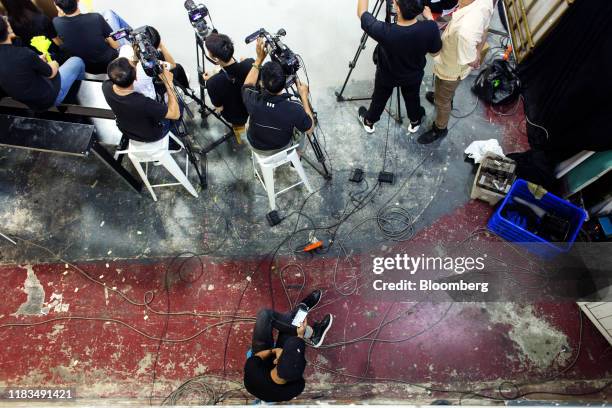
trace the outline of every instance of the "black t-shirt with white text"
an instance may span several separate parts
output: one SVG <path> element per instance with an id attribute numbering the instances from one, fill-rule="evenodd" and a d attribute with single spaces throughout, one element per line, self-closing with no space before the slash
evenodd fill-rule
<path id="1" fill-rule="evenodd" d="M 103 83 L 102 88 L 105 99 L 115 115 L 118 127 L 126 137 L 132 140 L 143 142 L 154 142 L 160 140 L 164 137 L 162 122 L 167 114 L 168 110 L 167 106 L 151 99 L 137 92 L 133 92 L 126 96 L 117 95 L 114 91 L 112 82 L 108 80 Z"/>
<path id="2" fill-rule="evenodd" d="M 306 113 L 302 104 L 292 98 L 289 94 L 271 95 L 265 91 L 261 92 L 251 86 L 243 86 L 242 95 L 245 106 L 250 116 L 249 127 L 247 137 L 252 147 L 259 150 L 266 151 L 281 149 L 288 146 L 292 140 L 294 129 L 304 133 L 311 128 L 313 124 L 311 117 Z"/>
<path id="3" fill-rule="evenodd" d="M 221 114 L 223 118 L 233 125 L 241 126 L 246 124 L 249 115 L 242 99 L 242 87 L 246 78 L 252 67 L 254 59 L 247 59 L 241 62 L 236 62 L 222 69 L 222 71 L 210 78 L 206 84 L 209 96 L 214 107 L 223 107 Z"/>
<path id="4" fill-rule="evenodd" d="M 424 69 L 426 65 L 426 54 L 431 53 L 437 53 L 443 48 L 438 24 L 433 21 L 419 21 L 409 26 L 402 26 L 377 20 L 371 13 L 365 12 L 361 18 L 362 29 L 379 44 L 378 51 L 378 69 L 389 79 L 401 83 L 416 83 L 421 81 L 424 75 Z"/>
<path id="5" fill-rule="evenodd" d="M 305 387 L 305 383 L 304 379 L 293 381 L 283 385 L 277 384 L 273 381 L 270 374 L 274 366 L 272 358 L 264 360 L 256 356 L 251 356 L 246 362 L 244 369 L 244 383 L 247 391 L 261 400 L 267 402 L 280 402 L 289 401 L 302 393 Z"/>
<path id="6" fill-rule="evenodd" d="M 73 55 L 82 58 L 86 65 L 86 71 L 93 74 L 106 73 L 106 68 L 109 63 L 118 57 L 118 51 L 112 48 L 106 41 L 112 32 L 112 29 L 103 17 L 103 16 L 97 13 L 88 13 L 70 17 L 56 17 L 53 21 L 54 26 L 63 43 L 62 47 Z"/>
<path id="7" fill-rule="evenodd" d="M 50 79 L 53 71 L 50 66 L 39 57 L 35 52 L 28 48 L 11 45 L 0 45 L 0 88 L 14 99 L 25 104 L 35 111 L 43 111 L 53 106 L 60 91 L 61 81 L 59 71 L 54 78 Z"/>

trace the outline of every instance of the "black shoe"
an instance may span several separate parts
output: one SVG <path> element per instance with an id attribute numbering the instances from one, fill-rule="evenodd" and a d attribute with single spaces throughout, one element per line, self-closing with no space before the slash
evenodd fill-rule
<path id="1" fill-rule="evenodd" d="M 426 100 L 432 104 L 433 105 L 435 105 L 435 93 L 432 91 L 430 91 L 426 93 Z M 452 100 L 451 103 L 451 108 L 454 108 L 454 100 Z"/>
<path id="2" fill-rule="evenodd" d="M 358 110 L 358 116 L 361 123 L 367 133 L 371 134 L 375 132 L 375 125 L 373 124 L 367 124 L 367 122 L 365 118 L 368 111 L 364 106 L 360 106 Z"/>
<path id="3" fill-rule="evenodd" d="M 318 290 L 315 290 L 311 293 L 305 298 L 304 298 L 300 304 L 306 306 L 307 310 L 309 311 L 313 309 L 320 301 L 322 297 L 322 291 L 317 289 Z"/>
<path id="4" fill-rule="evenodd" d="M 325 337 L 327 333 L 331 327 L 333 322 L 333 317 L 331 314 L 327 314 L 321 321 L 314 324 L 313 327 L 313 336 L 309 339 L 313 347 L 316 348 L 320 347 L 323 343 Z"/>
<path id="5" fill-rule="evenodd" d="M 419 144 L 427 145 L 432 143 L 445 137 L 448 133 L 448 129 L 438 129 L 434 123 L 431 130 L 421 135 L 417 140 Z"/>

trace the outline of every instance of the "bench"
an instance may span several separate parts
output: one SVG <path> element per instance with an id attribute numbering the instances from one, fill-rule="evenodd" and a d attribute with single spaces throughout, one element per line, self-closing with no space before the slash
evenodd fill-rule
<path id="1" fill-rule="evenodd" d="M 0 114 L 0 146 L 80 157 L 89 157 L 92 153 L 133 189 L 140 194 L 142 188 L 142 183 L 132 176 L 97 139 L 94 125 L 45 120 L 41 119 Z"/>
<path id="2" fill-rule="evenodd" d="M 48 112 L 71 115 L 93 118 L 115 120 L 115 115 L 105 101 L 101 91 L 101 82 L 93 80 L 84 80 L 76 83 L 63 103 L 57 107 L 49 108 Z M 22 110 L 30 110 L 27 106 L 9 97 L 0 97 L 0 108 L 4 108 Z"/>

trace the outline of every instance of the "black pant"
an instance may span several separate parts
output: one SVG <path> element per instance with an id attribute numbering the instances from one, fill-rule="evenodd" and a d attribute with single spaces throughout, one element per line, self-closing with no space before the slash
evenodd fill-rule
<path id="1" fill-rule="evenodd" d="M 411 122 L 418 122 L 426 112 L 420 103 L 420 89 L 422 78 L 417 82 L 399 82 L 385 78 L 384 74 L 377 70 L 376 75 L 374 92 L 372 96 L 372 101 L 369 109 L 365 117 L 369 123 L 375 123 L 379 121 L 389 99 L 392 95 L 396 87 L 400 87 L 405 104 L 408 116 Z"/>
<path id="2" fill-rule="evenodd" d="M 288 337 L 297 336 L 297 328 L 291 324 L 296 311 L 289 312 L 284 314 L 268 309 L 262 309 L 258 314 L 253 334 L 252 345 L 252 350 L 254 354 L 266 350 L 272 349 L 276 347 L 281 349 Z M 276 343 L 274 342 L 273 329 L 277 329 L 279 333 Z"/>
<path id="3" fill-rule="evenodd" d="M 184 88 L 189 88 L 189 83 L 188 78 L 184 69 L 180 64 L 176 64 L 175 68 L 171 70 L 174 76 L 174 82 L 178 85 Z"/>

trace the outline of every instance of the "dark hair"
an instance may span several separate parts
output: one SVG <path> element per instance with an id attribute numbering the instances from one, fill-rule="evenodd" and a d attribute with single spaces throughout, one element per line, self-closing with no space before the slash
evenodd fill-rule
<path id="1" fill-rule="evenodd" d="M 234 53 L 234 46 L 232 40 L 228 36 L 223 34 L 213 33 L 208 36 L 205 41 L 206 47 L 210 53 L 215 57 L 226 63 L 230 62 L 233 57 Z"/>
<path id="2" fill-rule="evenodd" d="M 0 16 L 0 42 L 3 42 L 7 40 L 9 34 L 8 25 L 6 21 L 3 17 Z"/>
<path id="3" fill-rule="evenodd" d="M 132 66 L 127 58 L 122 57 L 116 59 L 109 64 L 107 69 L 107 73 L 111 81 L 117 86 L 122 88 L 126 88 L 132 85 L 136 79 L 136 69 Z"/>
<path id="4" fill-rule="evenodd" d="M 413 19 L 422 14 L 424 10 L 424 0 L 396 0 L 400 10 L 401 14 L 404 19 L 409 20 Z"/>
<path id="5" fill-rule="evenodd" d="M 263 83 L 264 89 L 273 94 L 277 94 L 283 90 L 286 86 L 286 76 L 280 64 L 273 61 L 269 61 L 263 66 L 261 70 L 261 79 Z"/>
<path id="6" fill-rule="evenodd" d="M 21 26 L 26 25 L 31 22 L 31 16 L 34 14 L 42 14 L 38 8 L 29 0 L 0 0 L 0 1 L 6 10 L 8 16 L 12 23 L 12 24 Z"/>
<path id="7" fill-rule="evenodd" d="M 149 32 L 151 36 L 151 40 L 153 45 L 156 49 L 160 47 L 161 41 L 161 37 L 158 31 L 154 27 L 150 26 L 148 26 Z"/>
<path id="8" fill-rule="evenodd" d="M 66 14 L 72 14 L 77 11 L 78 7 L 78 1 L 76 0 L 55 0 L 55 4 Z"/>

